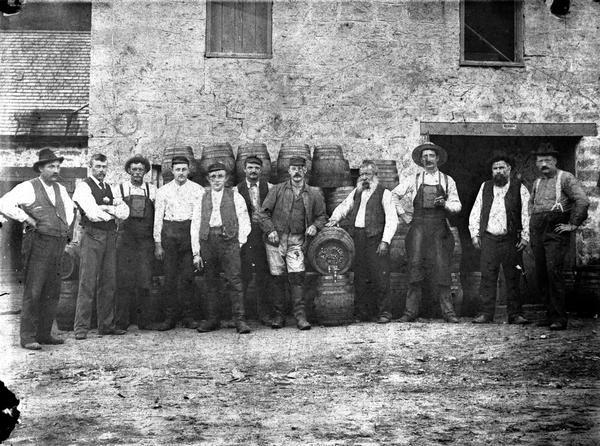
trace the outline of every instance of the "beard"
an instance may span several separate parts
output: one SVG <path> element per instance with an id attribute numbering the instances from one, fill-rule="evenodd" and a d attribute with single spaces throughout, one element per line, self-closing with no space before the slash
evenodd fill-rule
<path id="1" fill-rule="evenodd" d="M 508 182 L 508 177 L 504 175 L 500 174 L 497 174 L 493 176 L 493 181 L 496 186 L 503 186 L 507 184 Z"/>

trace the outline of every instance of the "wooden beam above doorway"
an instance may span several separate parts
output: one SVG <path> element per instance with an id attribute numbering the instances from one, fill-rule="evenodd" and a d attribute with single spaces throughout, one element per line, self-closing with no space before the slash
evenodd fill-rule
<path id="1" fill-rule="evenodd" d="M 546 137 L 569 137 L 598 136 L 597 127 L 595 123 L 518 123 L 496 122 L 432 122 L 422 121 L 420 125 L 420 131 L 421 135 L 452 135 L 475 136 L 523 136 Z"/>

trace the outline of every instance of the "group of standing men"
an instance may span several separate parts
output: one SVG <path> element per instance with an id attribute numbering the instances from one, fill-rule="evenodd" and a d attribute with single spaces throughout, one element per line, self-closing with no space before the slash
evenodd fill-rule
<path id="1" fill-rule="evenodd" d="M 245 179 L 233 188 L 226 187 L 228 176 L 226 166 L 218 162 L 209 167 L 207 189 L 189 180 L 189 159 L 179 155 L 172 159 L 173 180 L 158 189 L 143 180 L 151 165 L 147 159 L 138 155 L 128 160 L 124 167 L 131 178 L 114 189 L 104 182 L 108 159 L 99 153 L 90 159 L 90 176 L 77 185 L 72 201 L 57 180 L 63 158 L 43 148 L 34 167 L 40 177 L 20 184 L 0 199 L 0 213 L 26 224 L 27 253 L 20 344 L 27 349 L 40 350 L 40 344 L 59 344 L 65 341 L 50 335 L 60 288 L 60 261 L 74 217 L 75 206 L 80 210 L 82 226 L 80 280 L 74 327 L 76 340 L 86 339 L 95 295 L 99 335 L 123 335 L 130 323 L 130 299 L 136 296 L 136 319 L 139 329 L 170 330 L 181 320 L 182 325 L 205 333 L 219 328 L 221 273 L 224 277 L 238 333 L 251 332 L 245 319 L 244 296 L 252 277 L 256 276 L 261 321 L 275 329 L 285 326 L 284 291 L 289 286 L 294 316 L 300 331 L 312 328 L 306 317 L 304 297 L 305 254 L 308 242 L 324 227 L 336 225 L 347 218 L 358 255 L 354 262 L 357 318 L 370 320 L 369 306 L 375 303 L 377 323 L 389 323 L 392 317 L 389 284 L 389 245 L 400 221 L 410 226 L 405 240 L 409 286 L 402 323 L 416 320 L 425 280 L 435 285 L 444 320 L 458 323 L 452 300 L 450 265 L 455 243 L 446 218 L 462 209 L 454 179 L 438 170 L 448 157 L 444 148 L 429 142 L 414 148 L 412 158 L 420 168 L 416 174 L 402 176 L 400 184 L 390 192 L 379 183 L 376 164 L 365 159 L 360 167 L 357 186 L 327 219 L 322 192 L 306 183 L 306 160 L 300 157 L 290 159 L 289 180 L 273 185 L 261 178 L 262 160 L 252 156 L 244 160 Z M 574 175 L 556 168 L 558 153 L 547 143 L 534 152 L 541 176 L 535 181 L 531 195 L 512 173 L 513 159 L 503 154 L 491 159 L 492 180 L 483 182 L 468 221 L 474 247 L 481 249 L 481 312 L 472 322 L 483 323 L 493 320 L 496 283 L 501 264 L 506 279 L 509 323 L 524 324 L 519 289 L 521 253 L 531 238 L 538 280 L 548 308 L 546 325 L 553 329 L 567 328 L 562 267 L 571 234 L 586 218 L 588 201 Z M 165 281 L 160 300 L 165 319 L 157 323 L 150 320 L 150 291 L 153 257 L 164 262 Z M 193 294 L 193 270 L 203 270 L 207 278 L 206 319 L 197 322 Z"/>

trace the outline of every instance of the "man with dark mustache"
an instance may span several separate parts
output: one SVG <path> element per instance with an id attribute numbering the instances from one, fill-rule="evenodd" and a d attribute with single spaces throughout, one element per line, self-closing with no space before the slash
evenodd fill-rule
<path id="1" fill-rule="evenodd" d="M 129 180 L 122 182 L 116 190 L 115 198 L 120 198 L 126 203 L 130 210 L 129 216 L 126 220 L 119 222 L 117 244 L 117 290 L 115 298 L 115 324 L 118 329 L 127 330 L 131 321 L 135 322 L 139 329 L 147 329 L 150 323 L 150 292 L 154 254 L 153 226 L 154 220 L 154 205 L 156 194 L 156 186 L 148 182 L 144 183 L 144 176 L 150 171 L 151 167 L 149 160 L 140 155 L 136 155 L 126 161 L 125 170 L 130 176 Z M 135 317 L 129 313 L 132 306 L 135 312 Z"/>
<path id="2" fill-rule="evenodd" d="M 529 217 L 528 210 L 529 194 L 525 186 L 510 174 L 514 162 L 507 154 L 498 154 L 492 158 L 490 162 L 493 178 L 483 183 L 479 191 L 470 214 L 469 227 L 474 247 L 481 250 L 480 268 L 481 272 L 480 299 L 480 314 L 473 319 L 472 323 L 487 323 L 493 321 L 495 306 L 498 275 L 501 264 L 506 283 L 508 322 L 512 324 L 527 324 L 528 320 L 523 317 L 521 308 L 522 304 L 519 286 L 520 271 L 516 268 L 522 265 L 522 250 L 527 246 L 529 238 Z"/>
<path id="3" fill-rule="evenodd" d="M 389 245 L 398 225 L 398 220 L 395 208 L 392 201 L 392 194 L 379 183 L 377 175 L 378 171 L 377 165 L 373 161 L 364 160 L 360 166 L 357 186 L 335 210 L 326 226 L 333 226 L 348 215 L 351 226 L 350 231 L 353 237 L 356 252 L 361 254 L 355 257 L 354 266 L 354 280 L 356 292 L 356 312 L 359 319 L 368 320 L 370 316 L 369 308 L 372 301 L 377 308 L 377 322 L 382 324 L 391 322 L 391 301 L 389 293 Z M 375 285 L 375 296 L 369 296 L 369 281 Z"/>
<path id="4" fill-rule="evenodd" d="M 81 243 L 80 277 L 74 327 L 75 339 L 85 340 L 90 329 L 94 296 L 96 297 L 98 328 L 98 335 L 124 335 L 126 331 L 115 328 L 114 313 L 114 303 L 116 283 L 116 248 L 117 230 L 116 219 L 125 220 L 129 215 L 129 207 L 120 199 L 115 199 L 110 185 L 104 181 L 108 167 L 107 157 L 103 154 L 96 154 L 91 157 L 89 165 L 91 175 L 77 185 L 72 199 L 81 211 L 81 224 L 83 228 Z"/>
<path id="5" fill-rule="evenodd" d="M 399 216 L 411 226 L 405 240 L 408 263 L 409 285 L 405 310 L 399 322 L 410 322 L 415 320 L 418 316 L 423 284 L 426 277 L 436 286 L 443 318 L 449 323 L 459 323 L 454 310 L 450 287 L 451 283 L 450 264 L 454 246 L 454 240 L 447 221 L 448 213 L 457 213 L 462 209 L 455 182 L 451 177 L 439 171 L 438 167 L 447 160 L 447 153 L 442 147 L 427 141 L 415 148 L 412 154 L 413 161 L 422 168 L 414 175 L 402 177 L 399 185 L 392 191 Z"/>
<path id="6" fill-rule="evenodd" d="M 21 183 L 0 199 L 0 210 L 5 216 L 26 224 L 26 231 L 23 242 L 27 249 L 24 274 L 25 280 L 20 329 L 20 342 L 22 347 L 32 350 L 41 350 L 41 344 L 63 344 L 64 340 L 51 336 L 51 330 L 55 315 L 60 292 L 60 263 L 67 241 L 70 226 L 74 218 L 74 206 L 64 186 L 58 183 L 60 166 L 65 157 L 57 157 L 52 150 L 46 148 L 39 151 L 38 161 L 33 164 L 33 170 L 40 174 L 37 178 Z"/>
<path id="7" fill-rule="evenodd" d="M 299 157 L 292 157 L 288 169 L 290 180 L 276 185 L 269 191 L 257 215 L 258 221 L 267 239 L 267 257 L 271 273 L 274 277 L 274 287 L 273 299 L 274 315 L 271 326 L 275 329 L 283 327 L 285 323 L 283 309 L 286 271 L 287 271 L 293 305 L 293 310 L 298 329 L 307 330 L 312 327 L 306 319 L 304 296 L 304 275 L 305 271 L 304 248 L 306 238 L 315 236 L 318 230 L 322 229 L 327 221 L 323 196 L 317 189 L 305 183 L 306 170 L 306 159 Z"/>
<path id="8" fill-rule="evenodd" d="M 547 319 L 538 324 L 548 326 L 552 330 L 566 330 L 568 320 L 565 308 L 565 286 L 562 272 L 565 257 L 570 246 L 570 235 L 586 220 L 589 201 L 579 181 L 570 173 L 557 168 L 558 151 L 549 143 L 542 143 L 533 154 L 536 158 L 536 165 L 541 175 L 534 183 L 529 203 L 531 243 L 535 259 L 537 281 L 547 307 Z"/>

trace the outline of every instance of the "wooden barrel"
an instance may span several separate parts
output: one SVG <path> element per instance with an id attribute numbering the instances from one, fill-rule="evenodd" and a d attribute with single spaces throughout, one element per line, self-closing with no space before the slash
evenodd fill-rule
<path id="1" fill-rule="evenodd" d="M 460 272 L 461 259 L 462 255 L 462 250 L 461 241 L 459 233 L 458 227 L 452 227 L 451 225 L 450 230 L 454 239 L 454 247 L 453 254 L 451 260 L 451 266 L 450 271 L 456 273 Z"/>
<path id="2" fill-rule="evenodd" d="M 174 156 L 184 156 L 189 160 L 190 176 L 194 175 L 196 167 L 194 160 L 194 156 L 192 147 L 188 146 L 176 146 L 172 147 L 168 147 L 164 149 L 161 167 L 161 171 L 163 178 L 164 182 L 171 181 L 173 178 L 171 162 Z"/>
<path id="3" fill-rule="evenodd" d="M 231 187 L 236 184 L 235 165 L 235 160 L 232 148 L 229 143 L 220 143 L 213 145 L 204 147 L 202 153 L 199 164 L 199 176 L 197 182 L 205 186 L 209 185 L 207 177 L 208 173 L 208 168 L 213 164 L 219 162 L 225 165 L 229 178 L 226 184 L 227 187 Z"/>
<path id="4" fill-rule="evenodd" d="M 522 312 L 524 317 L 531 322 L 538 322 L 547 319 L 546 305 L 542 304 L 523 304 L 522 307 Z"/>
<path id="5" fill-rule="evenodd" d="M 314 313 L 318 323 L 327 326 L 343 325 L 352 323 L 354 319 L 354 289 L 353 282 L 350 275 L 324 275 L 317 278 L 317 292 L 314 301 Z"/>
<path id="6" fill-rule="evenodd" d="M 330 189 L 326 189 L 326 210 L 328 215 L 332 215 L 333 212 L 338 205 L 354 190 L 354 186 L 344 186 L 336 188 Z M 339 222 L 339 226 L 346 230 L 349 230 L 350 224 L 348 218 L 344 218 Z"/>
<path id="7" fill-rule="evenodd" d="M 61 260 L 61 265 L 60 274 L 61 280 L 74 280 L 78 279 L 79 268 L 80 258 L 80 247 L 78 243 L 72 243 L 67 244 L 63 253 Z"/>
<path id="8" fill-rule="evenodd" d="M 312 173 L 310 179 L 310 185 L 326 188 L 335 188 L 345 186 L 349 186 L 352 184 L 351 179 L 349 163 L 343 156 L 342 148 L 338 145 L 332 146 L 319 146 L 314 149 L 312 161 Z"/>
<path id="9" fill-rule="evenodd" d="M 306 160 L 307 174 L 310 177 L 312 170 L 312 160 L 309 145 L 291 145 L 283 144 L 279 152 L 277 162 L 277 182 L 283 182 L 289 180 L 289 175 L 288 171 L 290 159 L 294 157 L 301 157 Z"/>
<path id="10" fill-rule="evenodd" d="M 390 256 L 390 272 L 396 272 L 406 269 L 407 263 L 405 244 L 405 240 L 409 229 L 408 225 L 401 222 L 398 226 L 397 230 L 391 241 L 389 250 Z"/>
<path id="11" fill-rule="evenodd" d="M 262 161 L 261 178 L 269 182 L 271 178 L 271 159 L 266 145 L 261 143 L 255 143 L 239 146 L 238 148 L 236 162 L 236 174 L 239 181 L 245 178 L 244 165 L 245 160 L 250 156 L 256 156 Z"/>
<path id="12" fill-rule="evenodd" d="M 373 160 L 378 168 L 378 178 L 380 183 L 387 189 L 391 190 L 395 188 L 399 183 L 399 179 L 396 162 L 395 160 Z"/>
<path id="13" fill-rule="evenodd" d="M 333 273 L 344 274 L 351 268 L 354 257 L 354 244 L 352 239 L 348 233 L 343 229 L 338 227 L 326 227 L 315 236 L 310 243 L 307 254 L 309 261 L 315 270 L 324 275 L 328 275 Z"/>
<path id="14" fill-rule="evenodd" d="M 404 312 L 407 294 L 409 286 L 408 273 L 405 271 L 397 272 L 390 272 L 389 279 L 390 277 L 390 293 L 392 313 L 392 318 L 398 318 L 402 316 Z"/>
<path id="15" fill-rule="evenodd" d="M 56 316 L 55 317 L 58 329 L 64 331 L 72 331 L 74 326 L 74 322 L 77 300 L 79 281 L 77 280 L 62 280 Z"/>
<path id="16" fill-rule="evenodd" d="M 588 265 L 576 268 L 576 277 L 575 282 L 576 298 L 572 309 L 581 314 L 594 316 L 600 312 L 600 265 Z"/>

